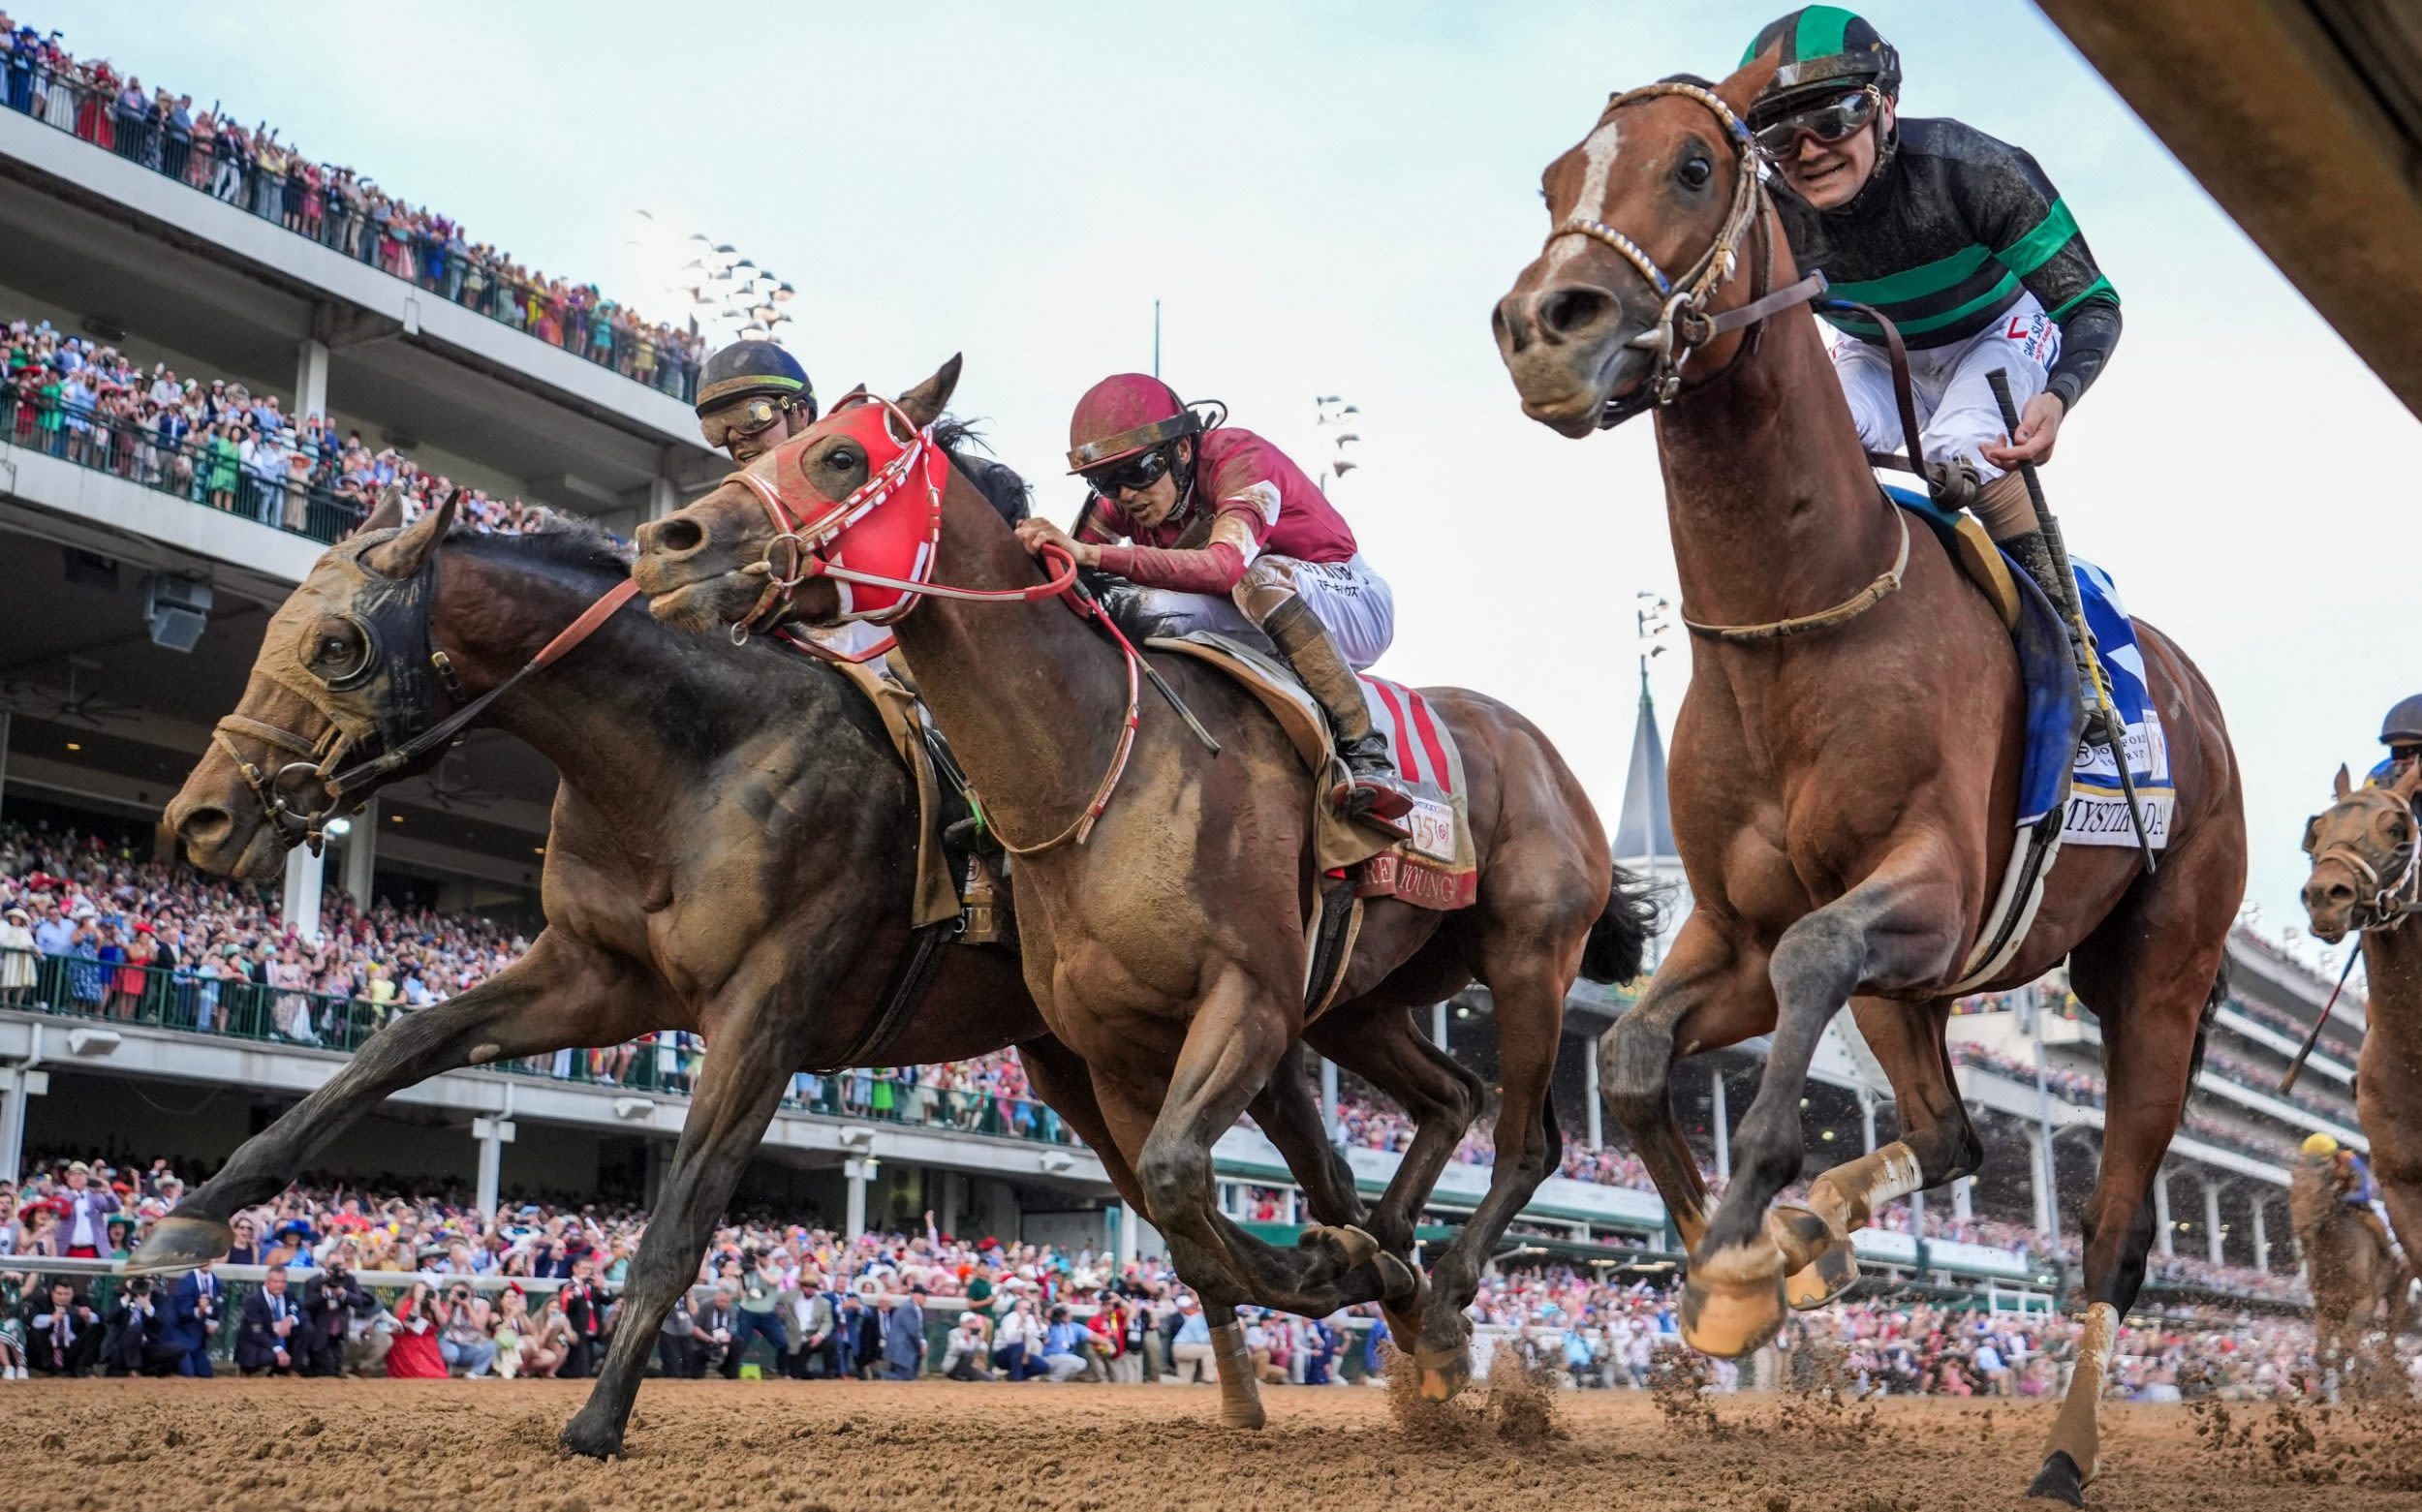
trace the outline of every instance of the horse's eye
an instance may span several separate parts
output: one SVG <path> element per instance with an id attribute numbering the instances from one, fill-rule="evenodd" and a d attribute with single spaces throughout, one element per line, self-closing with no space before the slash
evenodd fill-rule
<path id="1" fill-rule="evenodd" d="M 857 466 L 857 458 L 854 452 L 843 447 L 827 453 L 827 465 L 837 470 L 848 470 Z"/>
<path id="2" fill-rule="evenodd" d="M 1712 178 L 1712 163 L 1704 157 L 1693 156 L 1684 161 L 1676 170 L 1676 176 L 1681 183 L 1692 190 L 1704 188 Z"/>

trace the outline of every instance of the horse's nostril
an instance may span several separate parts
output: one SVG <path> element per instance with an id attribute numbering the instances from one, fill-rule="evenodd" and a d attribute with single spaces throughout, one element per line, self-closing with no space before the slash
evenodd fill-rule
<path id="1" fill-rule="evenodd" d="M 1584 286 L 1566 286 L 1550 291 L 1539 298 L 1537 309 L 1537 319 L 1543 332 L 1555 337 L 1569 337 L 1597 326 L 1614 313 L 1615 301 L 1605 292 Z"/>
<path id="2" fill-rule="evenodd" d="M 654 539 L 649 544 L 656 550 L 677 554 L 686 554 L 694 551 L 703 544 L 704 534 L 695 522 L 676 517 L 656 522 L 649 528 Z"/>
<path id="3" fill-rule="evenodd" d="M 233 828 L 233 818 L 226 810 L 215 806 L 202 805 L 188 811 L 176 824 L 176 834 L 188 845 L 206 849 L 226 840 Z"/>

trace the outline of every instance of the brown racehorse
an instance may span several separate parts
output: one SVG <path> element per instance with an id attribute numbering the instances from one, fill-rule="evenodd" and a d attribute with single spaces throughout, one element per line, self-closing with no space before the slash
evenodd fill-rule
<path id="1" fill-rule="evenodd" d="M 2366 1334 L 2380 1327 L 2392 1342 L 2406 1324 L 2409 1273 L 2391 1250 L 2381 1229 L 2342 1200 L 2339 1174 L 2331 1157 L 2302 1157 L 2290 1180 L 2289 1207 L 2312 1291 L 2316 1362 L 2323 1371 L 2344 1373 L 2362 1359 Z M 2395 1374 L 2394 1349 L 2386 1351 L 2389 1374 Z"/>
<path id="2" fill-rule="evenodd" d="M 680 1028 L 702 1033 L 710 1049 L 638 1256 L 600 1382 L 564 1442 L 588 1455 L 616 1452 L 660 1320 L 695 1268 L 795 1067 L 941 1062 L 1018 1045 L 1032 1083 L 1100 1156 L 1115 1186 L 1140 1211 L 1143 1195 L 1102 1121 L 1084 1068 L 1043 1030 L 1012 949 L 947 944 L 929 991 L 892 1034 L 875 1022 L 907 942 L 918 813 L 910 776 L 867 700 L 826 665 L 787 650 L 708 646 L 625 609 L 560 663 L 519 684 L 492 706 L 494 723 L 534 746 L 560 773 L 541 889 L 547 923 L 525 957 L 474 988 L 379 1032 L 325 1085 L 253 1138 L 163 1222 L 136 1258 L 141 1268 L 178 1268 L 226 1252 L 233 1212 L 276 1194 L 326 1144 L 394 1091 L 444 1071 Z M 445 536 L 450 509 L 397 534 L 391 508 L 327 554 L 271 620 L 231 734 L 250 761 L 276 764 L 258 729 L 293 731 L 311 747 L 338 715 L 359 725 L 420 719 L 391 688 L 354 687 L 366 651 L 409 677 L 413 644 L 444 653 L 468 697 L 491 691 L 628 573 L 620 553 L 596 530 L 570 526 L 528 537 Z M 299 830 L 276 821 L 228 752 L 213 745 L 168 811 L 197 865 L 257 880 L 273 879 Z M 1320 1128 L 1301 1061 L 1289 1061 L 1254 1110 L 1325 1222 L 1353 1222 L 1362 1208 Z M 1251 1373 L 1220 1361 L 1230 1416 L 1258 1419 Z M 426 566 L 434 579 L 426 601 L 389 615 L 375 605 Z"/>
<path id="3" fill-rule="evenodd" d="M 2365 1034 L 2358 1060 L 2355 1090 L 2358 1119 L 2370 1146 L 2371 1165 L 2408 1266 L 2422 1271 L 2422 927 L 2408 922 L 2422 889 L 2422 826 L 2414 807 L 2422 787 L 2422 763 L 2407 762 L 2383 785 L 2353 787 L 2343 766 L 2336 778 L 2336 803 L 2309 822 L 2304 849 L 2314 858 L 2303 897 L 2313 936 L 2333 943 L 2359 930 L 2368 984 Z"/>
<path id="4" fill-rule="evenodd" d="M 1476 904 L 1449 914 L 1374 900 L 1333 1008 L 1306 1027 L 1311 786 L 1279 725 L 1242 687 L 1186 658 L 1164 657 L 1161 668 L 1221 745 L 1216 756 L 1158 703 L 1146 707 L 1121 785 L 1116 777 L 1135 687 L 1121 653 L 1056 601 L 972 604 L 933 596 L 896 626 L 901 649 L 1004 838 L 1025 843 L 1013 874 L 1027 979 L 1054 1034 L 1084 1058 L 1120 1150 L 1135 1167 L 1181 1275 L 1212 1300 L 1260 1302 L 1314 1315 L 1363 1299 L 1387 1303 L 1432 1398 L 1450 1396 L 1469 1378 L 1468 1306 L 1502 1231 L 1559 1159 L 1548 1088 L 1568 989 L 1584 963 L 1600 979 L 1636 970 L 1646 910 L 1615 878 L 1601 827 L 1580 786 L 1542 735 L 1513 711 L 1461 690 L 1427 693 L 1462 750 L 1479 869 Z M 1326 1233 L 1289 1252 L 1262 1245 L 1217 1212 L 1210 1150 L 1295 1038 L 1409 1100 L 1420 1129 L 1369 1227 L 1386 1256 L 1406 1252 L 1412 1224 L 1472 1111 L 1411 1014 L 1476 977 L 1492 989 L 1504 1085 L 1490 1191 L 1433 1269 L 1426 1302 L 1413 1272 L 1373 1264 L 1362 1235 Z M 640 533 L 636 577 L 667 620 L 715 634 L 758 615 L 778 528 L 759 497 L 736 479 Z M 1036 563 L 954 468 L 939 492 L 931 582 L 1008 595 L 1039 584 Z M 878 457 L 844 405 L 757 465 L 821 509 L 877 485 L 897 457 Z M 885 432 L 895 452 L 940 414 L 958 376 L 957 358 L 899 402 L 908 434 Z M 810 578 L 789 595 L 789 611 L 814 623 L 838 612 L 830 579 Z M 1089 808 L 1101 817 L 1083 841 L 1043 842 Z"/>
<path id="5" fill-rule="evenodd" d="M 1672 743 L 1671 820 L 1696 906 L 1647 993 L 1603 1041 L 1600 1081 L 1693 1251 L 1684 1334 L 1702 1349 L 1737 1355 L 1772 1336 L 1791 1299 L 1816 1302 L 1844 1282 L 1843 1241 L 1879 1205 L 1973 1170 L 1982 1157 L 1944 1053 L 1944 1019 L 2012 848 L 2023 695 L 2009 634 L 1929 530 L 1910 532 L 1880 497 L 1813 316 L 1739 122 L 1777 64 L 1771 53 L 1713 87 L 1676 80 L 1614 98 L 1583 141 L 1551 163 L 1541 182 L 1554 231 L 1494 313 L 1497 342 L 1528 415 L 1569 438 L 1589 435 L 1609 415 L 1654 408 L 1685 611 L 1700 634 Z M 2148 1194 L 2186 1100 L 2246 871 L 2240 780 L 2216 700 L 2197 671 L 2164 635 L 2138 626 L 2179 795 L 2167 849 L 2151 876 L 2130 849 L 2071 847 L 2061 853 L 2031 929 L 1993 985 L 2020 985 L 2068 957 L 2075 991 L 2101 1021 L 2111 1092 L 2100 1177 L 2084 1217 L 2086 1320 L 2080 1362 L 2033 1491 L 2077 1503 L 2096 1466 L 2096 1409 L 2118 1323 L 2139 1289 L 2153 1223 Z M 1895 1087 L 1904 1138 L 1816 1179 L 1810 1208 L 1769 1223 L 1768 1204 L 1801 1171 L 1801 1093 L 1822 1030 L 1846 1001 Z M 1669 1112 L 1674 1058 L 1772 1033 L 1761 1087 L 1733 1140 L 1734 1180 L 1711 1219 L 1704 1183 Z"/>

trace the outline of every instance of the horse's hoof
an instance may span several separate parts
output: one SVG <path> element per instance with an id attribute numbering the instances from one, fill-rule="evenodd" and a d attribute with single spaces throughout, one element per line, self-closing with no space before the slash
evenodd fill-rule
<path id="1" fill-rule="evenodd" d="M 1258 1395 L 1246 1402 L 1223 1401 L 1220 1417 L 1223 1428 L 1252 1432 L 1263 1429 L 1267 1417 Z"/>
<path id="2" fill-rule="evenodd" d="M 173 1213 L 164 1218 L 122 1267 L 125 1274 L 152 1274 L 189 1271 L 225 1256 L 232 1247 L 233 1233 L 229 1223 L 198 1215 L 183 1216 Z"/>
<path id="3" fill-rule="evenodd" d="M 1702 1353 L 1721 1358 L 1740 1358 L 1753 1352 L 1779 1333 L 1786 1314 L 1781 1253 L 1770 1244 L 1731 1246 L 1692 1268 L 1684 1289 L 1681 1329 L 1685 1342 Z"/>
<path id="4" fill-rule="evenodd" d="M 1434 1403 L 1445 1403 L 1461 1393 L 1471 1382 L 1474 1373 L 1470 1323 L 1459 1313 L 1436 1322 L 1436 1326 L 1454 1328 L 1452 1342 L 1436 1346 L 1423 1337 L 1412 1356 L 1417 1374 L 1417 1389 L 1421 1399 Z"/>
<path id="5" fill-rule="evenodd" d="M 559 1435 L 559 1445 L 568 1452 L 598 1460 L 606 1460 L 620 1456 L 623 1449 L 623 1433 L 618 1425 L 592 1420 L 584 1411 L 573 1419 Z"/>
<path id="6" fill-rule="evenodd" d="M 1320 1225 L 1306 1228 L 1297 1239 L 1298 1248 L 1326 1250 L 1339 1257 L 1337 1269 L 1340 1274 L 1351 1271 L 1381 1254 L 1382 1250 L 1377 1240 L 1357 1225 Z"/>
<path id="7" fill-rule="evenodd" d="M 2082 1473 L 2073 1458 L 2066 1451 L 2055 1450 L 2047 1458 L 2026 1493 L 2027 1497 L 2057 1501 L 2080 1509 L 2086 1505 L 2082 1491 L 2090 1477 Z"/>
<path id="8" fill-rule="evenodd" d="M 1785 1256 L 1786 1265 L 1797 1255 L 1810 1257 L 1785 1279 L 1785 1299 L 1793 1310 L 1809 1311 L 1829 1305 L 1858 1280 L 1859 1267 L 1849 1241 L 1814 1211 L 1797 1205 L 1778 1204 L 1768 1213 L 1767 1233 Z"/>

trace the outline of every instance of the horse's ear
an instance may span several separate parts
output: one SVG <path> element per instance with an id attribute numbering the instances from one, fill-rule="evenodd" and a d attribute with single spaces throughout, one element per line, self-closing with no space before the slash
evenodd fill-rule
<path id="1" fill-rule="evenodd" d="M 1732 75 L 1714 86 L 1714 91 L 1744 120 L 1748 118 L 1752 105 L 1762 91 L 1771 83 L 1783 61 L 1783 43 L 1779 40 L 1764 52 L 1750 60 Z"/>
<path id="2" fill-rule="evenodd" d="M 2315 815 L 2309 818 L 2301 848 L 2309 856 L 2316 851 L 2319 838 L 2319 828 L 2321 816 Z"/>
<path id="3" fill-rule="evenodd" d="M 2336 774 L 2334 782 L 2334 797 L 2342 802 L 2348 797 L 2352 790 L 2349 769 L 2343 762 Z"/>
<path id="4" fill-rule="evenodd" d="M 462 491 L 458 488 L 450 491 L 445 500 L 398 536 L 368 550 L 361 558 L 364 566 L 386 577 L 401 580 L 418 572 L 450 528 Z"/>
<path id="5" fill-rule="evenodd" d="M 898 404 L 919 427 L 932 425 L 945 412 L 961 374 L 963 357 L 955 353 L 929 378 L 899 396 Z"/>
<path id="6" fill-rule="evenodd" d="M 2409 758 L 2396 765 L 2388 787 L 2390 790 L 2411 803 L 2422 789 L 2422 758 Z"/>
<path id="7" fill-rule="evenodd" d="M 402 489 L 390 484 L 382 494 L 376 507 L 361 522 L 352 535 L 367 535 L 398 527 L 403 523 Z"/>

